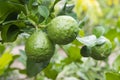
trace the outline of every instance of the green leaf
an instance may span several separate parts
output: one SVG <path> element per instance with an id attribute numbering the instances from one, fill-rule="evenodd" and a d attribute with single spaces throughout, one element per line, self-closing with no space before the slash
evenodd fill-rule
<path id="1" fill-rule="evenodd" d="M 54 12 L 54 9 L 55 5 L 61 0 L 55 0 L 53 4 L 50 9 L 50 13 Z"/>
<path id="2" fill-rule="evenodd" d="M 23 4 L 27 1 L 25 0 L 6 0 L 8 1 L 20 4 Z"/>
<path id="3" fill-rule="evenodd" d="M 2 75 L 7 68 L 11 62 L 13 58 L 13 55 L 8 52 L 5 52 L 0 58 L 0 75 Z"/>
<path id="4" fill-rule="evenodd" d="M 74 7 L 73 3 L 72 5 L 67 5 L 66 8 L 66 12 L 70 13 L 72 11 Z"/>
<path id="5" fill-rule="evenodd" d="M 39 23 L 39 18 L 42 22 L 44 19 L 40 18 L 43 16 L 39 17 L 35 15 L 37 14 L 31 13 L 29 16 L 29 21 L 36 22 L 34 23 Z"/>
<path id="6" fill-rule="evenodd" d="M 38 10 L 39 14 L 45 18 L 47 18 L 49 15 L 49 11 L 47 7 L 45 6 L 38 6 Z"/>
<path id="7" fill-rule="evenodd" d="M 17 37 L 20 32 L 20 30 L 16 25 L 6 24 L 8 25 L 4 25 L 1 33 L 2 41 L 3 42 L 11 42 L 15 41 Z"/>
<path id="8" fill-rule="evenodd" d="M 85 35 L 85 34 L 84 30 L 80 29 L 79 32 L 79 34 L 77 34 L 81 37 L 84 37 Z"/>
<path id="9" fill-rule="evenodd" d="M 31 11 L 35 8 L 34 5 L 35 0 L 29 0 L 27 5 L 29 10 Z"/>
<path id="10" fill-rule="evenodd" d="M 118 18 L 118 20 L 116 24 L 117 27 L 120 28 L 120 18 Z"/>
<path id="11" fill-rule="evenodd" d="M 22 69 L 24 70 L 20 70 L 18 71 L 22 74 L 26 74 L 26 69 Z"/>
<path id="12" fill-rule="evenodd" d="M 55 80 L 58 74 L 58 70 L 57 72 L 56 70 L 52 68 L 54 64 L 53 65 L 52 63 L 48 65 L 43 71 L 46 77 L 50 78 L 51 79 Z"/>
<path id="13" fill-rule="evenodd" d="M 16 3 L 15 3 L 8 1 L 0 1 L 0 23 L 1 23 L 6 19 L 9 14 L 13 12 L 17 12 L 18 13 L 22 11 L 26 14 L 26 11 L 23 5 Z"/>
<path id="14" fill-rule="evenodd" d="M 99 37 L 102 36 L 105 32 L 105 30 L 103 26 L 98 26 L 93 29 L 93 34 L 97 36 L 95 37 Z"/>
<path id="15" fill-rule="evenodd" d="M 25 51 L 21 50 L 20 51 L 20 57 L 18 59 L 25 67 L 26 65 L 27 57 Z"/>
<path id="16" fill-rule="evenodd" d="M 79 23 L 79 28 L 81 28 L 85 25 L 88 20 L 88 17 L 87 16 L 83 18 Z"/>
<path id="17" fill-rule="evenodd" d="M 77 46 L 70 46 L 68 49 L 68 54 L 71 60 L 76 61 L 80 61 L 81 57 L 80 52 L 80 48 Z"/>
<path id="18" fill-rule="evenodd" d="M 69 61 L 72 62 L 72 61 L 81 62 L 81 59 L 80 50 L 79 46 L 75 46 L 74 44 L 68 44 L 70 45 L 66 45 L 62 46 L 66 53 L 67 53 Z"/>
<path id="19" fill-rule="evenodd" d="M 120 41 L 120 35 L 119 37 L 120 33 L 119 30 L 118 32 L 116 28 L 112 28 L 114 29 L 109 29 L 109 31 L 104 35 L 112 41 L 114 41 L 115 38 L 118 38 Z"/>
<path id="20" fill-rule="evenodd" d="M 18 55 L 13 55 L 13 60 L 14 60 L 20 57 L 20 55 L 16 54 Z"/>
<path id="21" fill-rule="evenodd" d="M 40 4 L 46 6 L 48 9 L 50 5 L 50 3 L 53 1 L 50 0 L 41 0 L 42 3 Z"/>
<path id="22" fill-rule="evenodd" d="M 22 11 L 25 15 L 27 13 L 24 5 L 21 4 L 8 1 L 7 3 L 11 4 L 13 9 L 16 9 L 14 11 L 18 12 L 19 13 Z"/>
<path id="23" fill-rule="evenodd" d="M 96 41 L 97 39 L 95 35 L 89 35 L 91 36 L 81 37 L 83 38 L 77 37 L 76 39 L 83 44 L 89 47 L 95 46 L 96 45 Z"/>
<path id="24" fill-rule="evenodd" d="M 114 60 L 113 65 L 114 69 L 119 72 L 120 70 L 120 55 Z"/>
<path id="25" fill-rule="evenodd" d="M 99 37 L 96 41 L 96 45 L 101 45 L 105 43 L 106 42 L 106 38 L 103 36 Z"/>
<path id="26" fill-rule="evenodd" d="M 0 44 L 0 54 L 2 54 L 4 52 L 5 48 L 6 47 L 2 44 Z"/>
<path id="27" fill-rule="evenodd" d="M 16 20 L 18 15 L 18 12 L 11 12 L 4 21 L 4 22 L 14 20 Z"/>
<path id="28" fill-rule="evenodd" d="M 39 5 L 38 2 L 35 1 L 35 3 L 34 1 L 32 5 L 34 6 L 38 6 Z"/>
<path id="29" fill-rule="evenodd" d="M 107 31 L 105 35 L 112 43 L 114 48 L 116 46 L 115 41 L 114 43 L 115 39 L 115 38 L 119 40 L 120 42 L 120 32 L 115 28 L 111 29 L 109 29 L 108 32 Z"/>
<path id="30" fill-rule="evenodd" d="M 5 24 L 1 27 L 3 27 L 2 30 L 1 35 L 3 43 L 4 42 L 11 42 L 15 41 L 17 37 L 20 32 L 20 29 L 24 27 L 25 27 L 25 23 L 22 21 L 17 20 L 15 21 L 9 21 L 2 24 Z"/>
<path id="31" fill-rule="evenodd" d="M 11 8 L 13 8 L 14 7 L 10 7 L 12 6 L 8 3 L 4 1 L 0 1 L 0 23 L 2 23 L 9 14 L 15 10 Z"/>
<path id="32" fill-rule="evenodd" d="M 36 76 L 36 75 L 46 67 L 47 67 L 47 66 L 49 63 L 49 61 L 39 62 L 41 63 L 36 63 L 36 62 L 29 59 L 27 59 L 27 75 L 30 77 Z"/>
<path id="33" fill-rule="evenodd" d="M 66 13 L 66 15 L 70 16 L 77 20 L 77 15 L 73 12 L 69 13 Z"/>
<path id="34" fill-rule="evenodd" d="M 120 74 L 115 72 L 106 72 L 105 75 L 106 80 L 120 80 Z"/>

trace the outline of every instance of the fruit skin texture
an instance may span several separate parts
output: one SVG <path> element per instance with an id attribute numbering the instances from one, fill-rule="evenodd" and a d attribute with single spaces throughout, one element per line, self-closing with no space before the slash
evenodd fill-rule
<path id="1" fill-rule="evenodd" d="M 50 59 L 53 55 L 54 53 L 55 45 L 50 41 L 48 37 L 44 32 L 40 31 L 35 31 L 28 39 L 25 45 L 25 51 L 27 55 L 27 58 L 36 62 L 40 62 L 50 60 Z"/>
<path id="2" fill-rule="evenodd" d="M 87 46 L 83 46 L 80 51 L 81 56 L 85 57 L 89 57 L 91 53 L 90 47 L 89 49 Z"/>
<path id="3" fill-rule="evenodd" d="M 75 19 L 69 16 L 59 16 L 55 18 L 50 22 L 50 23 L 47 28 L 48 35 L 51 40 L 57 44 L 63 44 L 64 45 L 69 43 L 73 41 L 76 37 L 78 33 L 79 29 L 78 25 Z"/>
<path id="4" fill-rule="evenodd" d="M 107 58 L 110 54 L 112 50 L 112 46 L 111 42 L 107 39 L 106 39 L 105 43 L 101 45 L 97 45 L 91 48 L 92 51 L 91 56 L 93 58 L 97 60 L 103 60 Z"/>

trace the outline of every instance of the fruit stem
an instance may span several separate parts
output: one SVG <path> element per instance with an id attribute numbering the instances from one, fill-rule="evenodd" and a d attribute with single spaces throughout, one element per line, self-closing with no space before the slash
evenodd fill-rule
<path id="1" fill-rule="evenodd" d="M 35 22 L 28 17 L 28 21 L 36 28 L 37 31 L 38 29 L 38 27 Z M 29 15 L 30 14 L 28 8 L 27 4 L 25 4 L 25 7 L 27 15 Z"/>
<path id="2" fill-rule="evenodd" d="M 35 30 L 38 30 L 38 26 L 34 21 L 29 18 L 28 19 L 32 25 L 37 29 Z"/>
<path id="3" fill-rule="evenodd" d="M 26 14 L 28 15 L 29 14 L 29 10 L 28 9 L 27 4 L 25 4 Z"/>
<path id="4" fill-rule="evenodd" d="M 38 27 L 41 28 L 45 28 L 46 26 L 47 25 L 43 25 L 39 24 Z"/>

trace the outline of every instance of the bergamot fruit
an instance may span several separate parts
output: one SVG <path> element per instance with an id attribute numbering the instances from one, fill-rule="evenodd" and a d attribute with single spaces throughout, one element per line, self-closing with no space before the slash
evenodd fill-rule
<path id="1" fill-rule="evenodd" d="M 50 60 L 51 56 L 52 57 L 54 53 L 55 46 L 49 39 L 46 33 L 40 30 L 41 31 L 37 30 L 39 31 L 36 31 L 30 36 L 26 42 L 25 49 L 25 51 L 27 55 L 28 59 L 32 60 L 36 62 L 40 62 Z"/>
<path id="2" fill-rule="evenodd" d="M 47 32 L 49 37 L 54 43 L 59 44 L 64 44 L 62 45 L 67 44 L 73 41 L 76 37 L 79 31 L 79 29 L 77 21 L 73 18 L 69 16 L 59 16 L 55 18 L 49 23 L 49 25 L 47 27 Z"/>
<path id="3" fill-rule="evenodd" d="M 105 37 L 105 42 L 104 43 L 100 45 L 101 44 L 97 45 L 96 45 L 92 47 L 91 48 L 91 57 L 97 60 L 103 60 L 107 58 L 110 54 L 112 50 L 112 45 L 110 41 L 106 38 Z"/>

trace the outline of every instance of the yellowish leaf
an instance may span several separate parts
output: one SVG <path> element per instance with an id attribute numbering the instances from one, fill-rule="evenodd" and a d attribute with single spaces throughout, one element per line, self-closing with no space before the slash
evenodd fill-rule
<path id="1" fill-rule="evenodd" d="M 0 75 L 2 75 L 3 74 L 5 69 L 6 69 L 12 60 L 13 59 L 13 55 L 11 53 L 7 52 L 5 52 L 0 58 Z"/>

